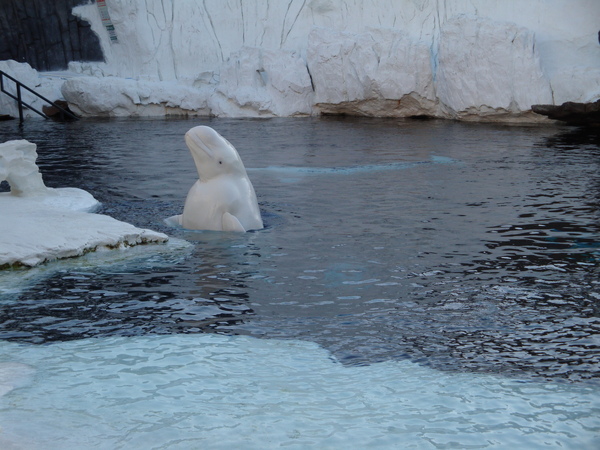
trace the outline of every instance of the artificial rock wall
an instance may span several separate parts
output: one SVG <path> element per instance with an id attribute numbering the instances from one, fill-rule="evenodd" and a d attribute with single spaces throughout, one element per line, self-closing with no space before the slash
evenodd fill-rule
<path id="1" fill-rule="evenodd" d="M 600 6 L 599 0 L 511 0 L 474 2 L 470 0 L 205 0 L 106 0 L 106 11 L 114 28 L 111 37 L 96 2 L 74 7 L 73 14 L 89 24 L 100 41 L 104 62 L 70 62 L 69 69 L 78 75 L 67 80 L 62 87 L 62 95 L 82 115 L 154 115 L 173 114 L 264 117 L 327 114 L 349 114 L 399 117 L 417 115 L 468 120 L 536 121 L 542 118 L 531 112 L 531 104 L 560 104 L 567 101 L 588 102 L 600 98 L 600 46 L 598 42 L 598 21 Z"/>
<path id="2" fill-rule="evenodd" d="M 67 69 L 69 61 L 103 61 L 103 56 L 98 36 L 92 32 L 89 23 L 71 14 L 72 8 L 78 5 L 88 3 L 88 0 L 0 0 L 0 60 L 12 60 L 29 63 L 33 68 L 42 71 L 58 70 Z"/>

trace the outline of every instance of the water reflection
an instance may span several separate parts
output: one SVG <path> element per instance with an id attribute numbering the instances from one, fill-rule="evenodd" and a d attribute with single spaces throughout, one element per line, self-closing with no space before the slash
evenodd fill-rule
<path id="1" fill-rule="evenodd" d="M 150 271 L 130 270 L 114 272 L 62 272 L 43 282 L 43 290 L 37 285 L 24 292 L 16 302 L 5 304 L 0 312 L 0 339 L 38 343 L 77 339 L 96 336 L 121 335 L 126 336 L 150 333 L 164 334 L 177 333 L 211 332 L 218 327 L 231 327 L 243 320 L 245 316 L 254 313 L 248 302 L 245 280 L 251 274 L 228 271 L 225 265 L 213 261 L 191 272 L 177 268 L 172 271 Z M 186 297 L 181 296 L 181 290 L 186 291 Z"/>
<path id="2" fill-rule="evenodd" d="M 563 150 L 577 150 L 581 148 L 581 146 L 589 146 L 593 149 L 597 149 L 600 148 L 600 131 L 598 128 L 590 127 L 565 127 L 562 131 L 555 134 L 544 139 L 539 145 L 542 148 L 553 148 Z M 598 161 L 593 162 L 598 164 Z"/>

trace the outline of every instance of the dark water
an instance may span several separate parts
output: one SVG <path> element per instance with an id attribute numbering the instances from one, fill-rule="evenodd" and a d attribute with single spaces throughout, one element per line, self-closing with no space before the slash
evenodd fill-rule
<path id="1" fill-rule="evenodd" d="M 25 138 L 38 144 L 39 162 L 47 186 L 84 188 L 104 204 L 101 211 L 118 219 L 194 242 L 193 255 L 166 268 L 122 267 L 61 270 L 8 301 L 0 309 L 0 339 L 40 344 L 98 336 L 184 333 L 246 334 L 266 338 L 295 338 L 317 342 L 346 364 L 365 364 L 405 358 L 442 370 L 581 380 L 600 377 L 600 247 L 600 140 L 598 132 L 561 127 L 472 124 L 343 118 L 253 120 L 131 120 L 83 121 L 67 124 L 29 120 L 21 130 L 15 122 L 0 123 L 0 141 Z M 186 130 L 198 124 L 210 124 L 238 148 L 257 193 L 266 229 L 244 234 L 193 232 L 169 228 L 162 219 L 181 212 L 187 191 L 197 176 L 183 137 Z"/>

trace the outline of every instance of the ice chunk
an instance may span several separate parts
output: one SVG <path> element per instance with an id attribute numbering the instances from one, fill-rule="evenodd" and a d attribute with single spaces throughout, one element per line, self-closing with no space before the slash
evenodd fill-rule
<path id="1" fill-rule="evenodd" d="M 169 238 L 161 233 L 139 228 L 104 215 L 87 213 L 100 204 L 87 192 L 74 188 L 52 189 L 45 186 L 41 175 L 35 163 L 37 157 L 36 145 L 24 140 L 0 143 L 0 181 L 8 181 L 11 191 L 0 193 L 0 209 L 2 216 L 0 222 L 0 267 L 15 266 L 34 266 L 46 261 L 82 255 L 100 248 L 118 248 L 153 242 L 153 243 L 166 242 Z"/>

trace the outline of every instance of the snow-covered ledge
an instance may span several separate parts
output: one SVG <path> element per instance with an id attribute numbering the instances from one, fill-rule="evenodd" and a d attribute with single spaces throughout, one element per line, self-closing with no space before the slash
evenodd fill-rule
<path id="1" fill-rule="evenodd" d="M 37 157 L 36 145 L 25 140 L 15 140 L 0 144 L 0 182 L 6 180 L 10 186 L 10 192 L 0 193 L 0 269 L 16 266 L 32 267 L 48 261 L 78 256 L 101 249 L 123 248 L 139 244 L 167 242 L 168 237 L 161 233 L 139 228 L 104 215 L 90 213 L 100 205 L 88 192 L 74 188 L 63 188 L 55 189 L 46 187 L 35 161 Z"/>

